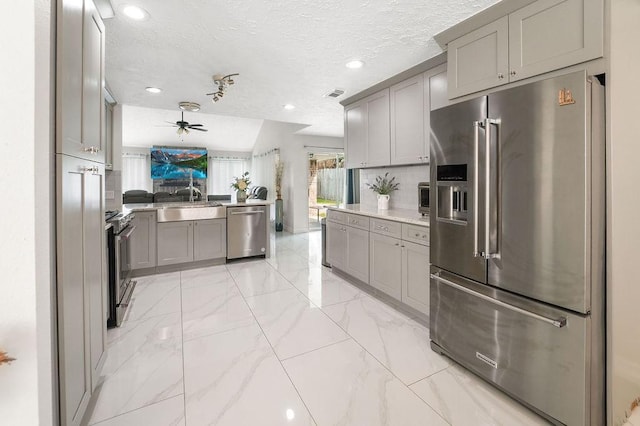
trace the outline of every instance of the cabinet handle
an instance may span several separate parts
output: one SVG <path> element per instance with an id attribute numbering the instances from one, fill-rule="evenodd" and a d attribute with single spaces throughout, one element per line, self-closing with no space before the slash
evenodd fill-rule
<path id="1" fill-rule="evenodd" d="M 502 73 L 498 73 L 497 77 L 499 78 L 497 79 L 502 79 L 504 78 L 504 74 Z"/>
<path id="2" fill-rule="evenodd" d="M 86 152 L 93 154 L 97 154 L 99 151 L 100 150 L 96 147 L 92 146 L 87 148 L 86 149 L 85 147 L 83 151 Z"/>
<path id="3" fill-rule="evenodd" d="M 516 71 L 514 70 L 513 69 L 510 73 L 511 76 L 515 76 L 516 75 Z"/>
<path id="4" fill-rule="evenodd" d="M 399 243 L 395 243 L 395 246 L 399 246 L 400 244 Z"/>
<path id="5" fill-rule="evenodd" d="M 93 166 L 89 167 L 85 167 L 83 168 L 83 172 L 98 173 L 99 173 L 99 167 L 97 166 Z"/>
<path id="6" fill-rule="evenodd" d="M 415 237 L 420 237 L 420 235 L 421 234 L 417 233 L 416 232 Z"/>
<path id="7" fill-rule="evenodd" d="M 419 155 L 418 160 L 422 160 L 423 158 L 424 157 L 420 156 Z"/>

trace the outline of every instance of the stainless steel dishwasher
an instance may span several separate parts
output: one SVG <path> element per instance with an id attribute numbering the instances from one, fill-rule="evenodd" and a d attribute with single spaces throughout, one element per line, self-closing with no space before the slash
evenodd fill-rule
<path id="1" fill-rule="evenodd" d="M 244 207 L 227 207 L 227 259 L 233 259 L 262 255 L 266 255 L 267 247 L 267 211 L 266 206 L 248 206 Z"/>

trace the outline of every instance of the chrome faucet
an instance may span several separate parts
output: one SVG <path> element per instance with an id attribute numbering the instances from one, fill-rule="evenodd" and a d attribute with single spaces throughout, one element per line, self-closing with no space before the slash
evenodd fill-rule
<path id="1" fill-rule="evenodd" d="M 189 202 L 192 203 L 194 202 L 193 189 L 193 170 L 190 170 L 190 174 L 189 191 Z"/>

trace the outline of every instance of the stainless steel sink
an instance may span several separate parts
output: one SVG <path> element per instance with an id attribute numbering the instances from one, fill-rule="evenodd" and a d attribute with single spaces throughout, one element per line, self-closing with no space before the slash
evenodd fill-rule
<path id="1" fill-rule="evenodd" d="M 208 202 L 204 203 L 195 203 L 172 205 L 166 205 L 157 210 L 157 222 L 166 222 L 183 221 L 211 219 L 226 218 L 226 208 L 219 203 L 215 202 Z"/>

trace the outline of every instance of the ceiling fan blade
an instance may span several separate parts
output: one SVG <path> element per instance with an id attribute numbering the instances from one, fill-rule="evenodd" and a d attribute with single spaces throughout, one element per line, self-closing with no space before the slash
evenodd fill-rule
<path id="1" fill-rule="evenodd" d="M 199 128 L 195 127 L 197 128 L 190 127 L 191 130 L 201 131 L 205 132 L 209 131 L 207 129 Z"/>
<path id="2" fill-rule="evenodd" d="M 204 125 L 202 124 L 188 124 L 187 127 L 201 127 Z"/>

